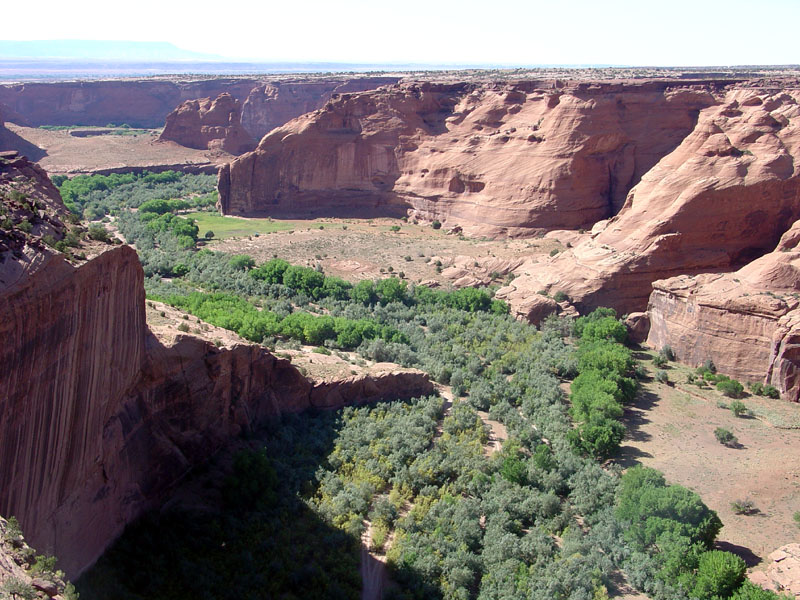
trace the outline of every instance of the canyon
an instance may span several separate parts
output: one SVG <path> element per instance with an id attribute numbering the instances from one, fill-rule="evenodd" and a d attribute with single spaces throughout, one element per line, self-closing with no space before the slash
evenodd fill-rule
<path id="1" fill-rule="evenodd" d="M 281 219 L 402 217 L 468 238 L 547 239 L 558 243 L 551 251 L 518 259 L 445 257 L 442 277 L 458 286 L 481 285 L 509 275 L 497 293 L 518 317 L 538 324 L 551 313 L 574 315 L 607 305 L 626 315 L 637 340 L 654 349 L 670 346 L 679 361 L 694 366 L 709 360 L 732 378 L 775 385 L 785 400 L 800 401 L 800 87 L 796 78 L 694 77 L 607 81 L 544 79 L 513 81 L 418 81 L 403 77 L 338 76 L 306 79 L 252 78 L 72 82 L 0 85 L 0 150 L 18 150 L 36 160 L 42 150 L 3 125 L 3 119 L 24 125 L 125 124 L 162 130 L 163 143 L 230 154 L 218 172 L 219 209 L 224 215 Z M 42 241 L 45 236 L 62 239 L 68 214 L 44 169 L 10 151 L 0 153 L 0 191 L 24 191 L 28 202 L 9 202 L 13 214 L 25 214 L 33 231 L 0 231 L 0 333 L 5 341 L 0 356 L 0 514 L 18 516 L 32 546 L 60 556 L 67 575 L 82 573 L 137 515 L 160 504 L 181 479 L 231 440 L 287 413 L 431 393 L 433 386 L 422 372 L 398 368 L 325 380 L 305 376 L 292 361 L 240 340 L 219 346 L 195 334 L 166 335 L 147 322 L 142 269 L 134 250 L 126 245 L 89 245 L 89 258 L 66 259 Z"/>
<path id="2" fill-rule="evenodd" d="M 0 389 L 0 513 L 17 515 L 29 541 L 41 551 L 57 554 L 66 573 L 73 577 L 92 563 L 134 517 L 159 504 L 172 486 L 193 467 L 205 461 L 228 440 L 288 412 L 431 393 L 433 387 L 424 373 L 400 370 L 335 381 L 309 381 L 287 360 L 279 358 L 261 347 L 241 342 L 224 348 L 187 334 L 161 340 L 146 324 L 143 273 L 134 249 L 127 246 L 93 249 L 97 255 L 76 266 L 40 242 L 45 233 L 63 237 L 65 209 L 44 171 L 9 152 L 0 165 L 0 189 L 25 192 L 25 204 L 9 202 L 14 217 L 33 202 L 31 234 L 15 230 L 0 239 L 4 259 L 0 266 L 0 295 L 3 305 Z"/>

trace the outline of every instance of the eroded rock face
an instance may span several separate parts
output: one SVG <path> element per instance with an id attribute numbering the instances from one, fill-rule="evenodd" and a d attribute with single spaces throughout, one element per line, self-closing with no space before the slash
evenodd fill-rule
<path id="1" fill-rule="evenodd" d="M 772 384 L 780 390 L 784 398 L 797 401 L 800 394 L 800 248 L 796 245 L 800 239 L 800 222 L 796 222 L 782 238 L 776 249 L 735 272 L 723 274 L 703 274 L 695 276 L 680 276 L 654 282 L 648 308 L 651 324 L 647 343 L 656 349 L 669 344 L 680 361 L 692 365 L 698 365 L 711 358 L 721 372 L 743 381 L 755 381 Z"/>
<path id="2" fill-rule="evenodd" d="M 341 94 L 320 110 L 298 118 L 266 135 L 255 151 L 234 161 L 220 176 L 220 207 L 227 214 L 289 216 L 394 214 L 407 211 L 421 219 L 442 221 L 448 227 L 459 226 L 472 235 L 522 235 L 545 229 L 586 227 L 617 212 L 630 189 L 660 158 L 675 148 L 694 127 L 698 111 L 713 104 L 712 85 L 676 85 L 667 81 L 632 84 L 568 84 L 530 81 L 507 85 L 410 83 L 358 94 Z"/>
<path id="3" fill-rule="evenodd" d="M 39 552 L 58 555 L 60 567 L 73 577 L 89 566 L 135 517 L 159 504 L 177 481 L 235 436 L 286 413 L 314 407 L 334 408 L 351 403 L 432 393 L 432 384 L 422 372 L 390 372 L 333 382 L 311 382 L 286 360 L 277 358 L 261 347 L 242 343 L 227 349 L 185 334 L 163 342 L 149 331 L 145 319 L 143 271 L 133 248 L 116 246 L 77 268 L 40 241 L 44 223 L 59 222 L 59 205 L 22 237 L 12 236 L 0 253 L 0 459 L 0 514 L 15 515 Z M 34 177 L 22 183 L 39 205 L 53 187 L 42 172 L 28 163 Z M 42 191 L 36 192 L 36 176 L 43 176 Z M 23 175 L 14 175 L 14 185 L 19 186 Z"/>
<path id="4" fill-rule="evenodd" d="M 242 125 L 257 141 L 273 129 L 303 114 L 322 108 L 329 99 L 336 94 L 369 90 L 382 86 L 394 84 L 401 79 L 397 77 L 365 77 L 359 78 L 296 82 L 273 82 L 254 87 L 249 94 L 243 104 Z"/>
<path id="5" fill-rule="evenodd" d="M 800 215 L 800 91 L 787 91 L 737 87 L 717 98 L 714 105 L 702 111 L 696 127 L 676 149 L 657 163 L 630 192 L 620 214 L 594 227 L 592 238 L 541 264 L 530 266 L 531 275 L 514 280 L 511 301 L 520 301 L 538 289 L 565 292 L 579 308 L 586 310 L 603 305 L 614 306 L 621 313 L 644 310 L 654 280 L 674 275 L 732 270 L 773 249 L 781 236 Z"/>
<path id="6" fill-rule="evenodd" d="M 198 149 L 219 149 L 232 154 L 241 154 L 254 148 L 256 143 L 241 125 L 241 107 L 240 102 L 227 93 L 222 93 L 215 99 L 207 98 L 185 101 L 167 116 L 166 123 L 159 139 L 174 141 L 183 146 Z"/>

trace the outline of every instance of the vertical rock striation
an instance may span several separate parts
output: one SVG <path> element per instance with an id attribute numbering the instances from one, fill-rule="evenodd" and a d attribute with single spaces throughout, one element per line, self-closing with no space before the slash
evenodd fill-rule
<path id="1" fill-rule="evenodd" d="M 637 83 L 565 83 L 554 81 L 525 81 L 512 84 L 405 83 L 371 92 L 337 95 L 322 109 L 298 118 L 267 134 L 254 152 L 241 157 L 222 170 L 219 184 L 221 209 L 228 214 L 292 216 L 387 214 L 409 211 L 414 216 L 461 226 L 474 235 L 529 235 L 545 229 L 586 227 L 617 212 L 631 187 L 663 156 L 673 150 L 694 127 L 698 112 L 713 103 L 713 83 L 686 84 L 666 81 Z"/>

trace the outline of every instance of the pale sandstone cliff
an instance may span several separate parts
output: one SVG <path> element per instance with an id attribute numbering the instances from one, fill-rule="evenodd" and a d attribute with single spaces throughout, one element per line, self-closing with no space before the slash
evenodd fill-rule
<path id="1" fill-rule="evenodd" d="M 786 399 L 797 401 L 800 397 L 800 251 L 797 245 L 800 240 L 800 221 L 796 223 L 783 237 L 775 250 L 733 273 L 675 277 L 654 282 L 648 308 L 650 328 L 647 344 L 655 348 L 670 345 L 681 362 L 697 366 L 710 358 L 721 372 L 744 381 L 757 381 L 775 385 Z"/>
<path id="2" fill-rule="evenodd" d="M 784 90 L 733 87 L 711 107 L 702 111 L 695 130 L 672 152 L 656 164 L 629 193 L 622 211 L 610 220 L 596 224 L 591 237 L 570 250 L 540 264 L 525 265 L 521 270 L 527 272 L 502 293 L 513 303 L 521 302 L 537 290 L 564 291 L 582 310 L 601 305 L 612 305 L 621 313 L 644 309 L 654 280 L 672 275 L 733 270 L 774 248 L 782 234 L 800 217 L 800 94 L 796 87 Z"/>
<path id="3" fill-rule="evenodd" d="M 159 137 L 160 140 L 170 140 L 186 147 L 198 149 L 219 149 L 234 154 L 240 154 L 254 149 L 256 143 L 241 125 L 241 103 L 226 92 L 214 99 L 206 98 L 185 101 L 167 116 L 164 128 Z"/>
<path id="4" fill-rule="evenodd" d="M 350 403 L 427 394 L 434 388 L 421 372 L 385 373 L 329 383 L 308 381 L 289 361 L 277 358 L 258 345 L 240 344 L 224 348 L 186 334 L 161 341 L 146 326 L 142 270 L 135 252 L 129 246 L 116 247 L 77 267 L 40 242 L 40 235 L 57 216 L 63 205 L 48 212 L 30 233 L 2 232 L 0 259 L 0 381 L 0 514 L 16 516 L 36 549 L 61 557 L 61 567 L 72 577 L 91 564 L 124 527 L 145 510 L 158 504 L 179 479 L 235 436 L 281 414 L 314 407 L 331 408 Z M 48 194 L 46 176 L 40 198 L 36 181 L 28 181 L 25 188 L 40 204 Z M 2 173 L 12 168 L 5 161 L 0 166 Z M 15 174 L 13 186 L 24 185 Z M 32 165 L 34 175 L 44 175 Z"/>
<path id="5" fill-rule="evenodd" d="M 599 84 L 525 81 L 514 84 L 402 84 L 372 92 L 339 95 L 320 110 L 298 118 L 264 136 L 255 152 L 242 156 L 220 172 L 220 207 L 227 214 L 288 216 L 400 214 L 410 210 L 413 216 L 459 226 L 472 235 L 530 234 L 542 229 L 590 227 L 597 220 L 611 216 L 620 208 L 629 189 L 662 157 L 675 148 L 694 127 L 698 111 L 713 104 L 715 84 L 661 82 Z"/>

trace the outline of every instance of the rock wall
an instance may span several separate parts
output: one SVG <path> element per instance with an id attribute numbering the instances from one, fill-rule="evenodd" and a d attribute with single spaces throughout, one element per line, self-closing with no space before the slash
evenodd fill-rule
<path id="1" fill-rule="evenodd" d="M 395 84 L 401 80 L 397 77 L 363 77 L 358 78 L 297 82 L 289 81 L 285 82 L 275 81 L 254 87 L 243 104 L 242 125 L 257 141 L 273 129 L 303 114 L 322 108 L 332 96 L 342 93 L 371 90 L 381 86 Z"/>
<path id="2" fill-rule="evenodd" d="M 134 127 L 158 128 L 162 126 L 167 115 L 183 101 L 205 97 L 215 97 L 225 91 L 242 102 L 258 82 L 254 79 L 218 78 L 190 81 L 174 81 L 156 78 L 141 80 L 123 80 L 81 81 L 0 85 L 0 102 L 5 104 L 28 121 L 31 126 L 48 125 L 92 125 L 103 126 L 109 123 L 121 124 L 126 123 Z"/>
<path id="3" fill-rule="evenodd" d="M 621 313 L 644 310 L 654 280 L 675 275 L 734 270 L 773 249 L 784 232 L 800 217 L 800 91 L 787 84 L 787 90 L 734 86 L 701 113 L 696 127 L 675 150 L 658 162 L 629 193 L 624 206 L 617 216 L 595 225 L 590 238 L 554 258 L 524 267 L 531 275 L 518 277 L 504 295 L 516 303 L 538 290 L 564 291 L 582 311 L 603 305 L 614 306 Z"/>
<path id="4" fill-rule="evenodd" d="M 225 92 L 243 104 L 243 126 L 256 141 L 274 127 L 307 112 L 319 108 L 336 92 L 370 89 L 399 81 L 398 77 L 362 77 L 355 75 L 347 77 L 303 79 L 297 77 L 281 79 L 273 78 L 268 82 L 253 78 L 212 78 L 186 81 L 153 78 L 141 80 L 130 79 L 95 81 L 78 81 L 0 85 L 0 103 L 7 105 L 9 116 L 26 122 L 19 125 L 102 125 L 127 123 L 135 127 L 157 128 L 162 126 L 168 114 L 184 101 L 208 97 L 215 98 Z"/>
<path id="5" fill-rule="evenodd" d="M 680 276 L 654 282 L 648 308 L 650 328 L 646 344 L 657 349 L 670 344 L 679 361 L 695 366 L 710 358 L 720 371 L 742 381 L 755 381 L 772 384 L 778 388 L 785 399 L 797 401 L 800 396 L 800 249 L 797 245 L 800 240 L 800 221 L 796 223 L 783 237 L 775 250 L 735 272 L 722 274 L 703 274 L 695 276 Z"/>
<path id="6" fill-rule="evenodd" d="M 242 156 L 223 171 L 220 179 L 221 209 L 228 214 L 247 215 L 300 216 L 361 214 L 365 211 L 390 214 L 411 209 L 412 216 L 460 226 L 473 235 L 523 235 L 545 229 L 590 227 L 594 222 L 616 213 L 632 186 L 662 157 L 674 149 L 693 129 L 699 110 L 713 104 L 714 83 L 680 84 L 668 81 L 637 83 L 595 84 L 527 81 L 514 84 L 401 84 L 376 91 L 335 96 L 323 109 L 298 118 L 266 135 L 254 153 Z"/>
<path id="7" fill-rule="evenodd" d="M 241 125 L 241 103 L 226 92 L 213 99 L 207 98 L 185 101 L 167 116 L 164 128 L 159 137 L 160 140 L 170 140 L 186 147 L 198 149 L 219 149 L 232 154 L 240 154 L 252 150 L 256 145 L 253 139 Z"/>

